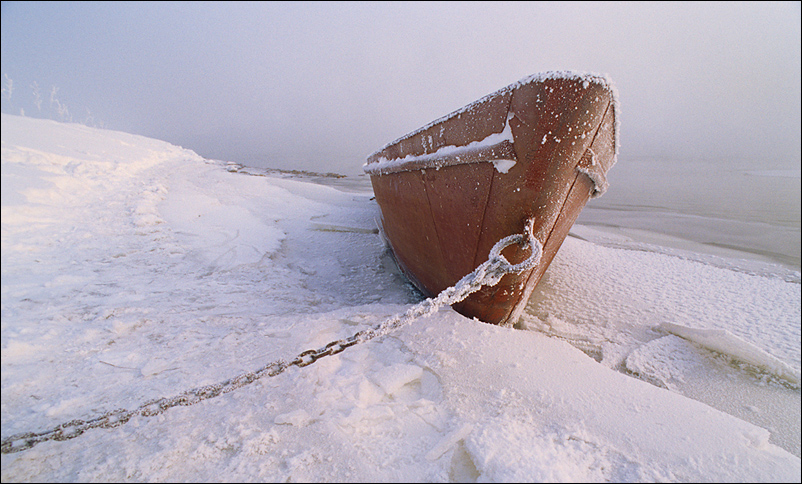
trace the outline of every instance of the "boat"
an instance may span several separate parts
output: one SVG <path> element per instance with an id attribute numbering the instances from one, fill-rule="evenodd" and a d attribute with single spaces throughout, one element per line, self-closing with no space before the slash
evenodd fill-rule
<path id="1" fill-rule="evenodd" d="M 493 246 L 503 237 L 528 232 L 542 245 L 542 254 L 537 265 L 519 273 L 505 275 L 496 286 L 486 286 L 451 307 L 462 315 L 488 323 L 511 327 L 519 318 L 526 304 L 587 201 L 603 194 L 608 187 L 607 172 L 616 162 L 618 147 L 618 104 L 616 90 L 607 76 L 572 72 L 547 72 L 526 77 L 426 125 L 390 143 L 368 157 L 362 169 L 369 175 L 380 212 L 380 230 L 402 272 L 428 298 L 450 287 L 486 260 Z M 504 257 L 514 264 L 527 258 L 533 249 L 514 245 L 504 249 Z"/>

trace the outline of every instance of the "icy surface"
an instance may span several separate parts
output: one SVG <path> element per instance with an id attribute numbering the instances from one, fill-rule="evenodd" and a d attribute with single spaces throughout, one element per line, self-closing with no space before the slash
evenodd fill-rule
<path id="1" fill-rule="evenodd" d="M 585 481 L 800 481 L 799 436 L 799 388 L 777 377 L 767 361 L 797 371 L 800 365 L 800 284 L 767 271 L 757 274 L 662 253 L 603 246 L 569 236 L 534 295 L 517 329 L 506 329 L 466 319 L 447 308 L 384 337 L 192 406 L 174 408 L 157 417 L 136 417 L 116 430 L 95 429 L 66 442 L 45 442 L 27 451 L 2 456 L 2 481 L 362 481 Z M 347 192 L 298 179 L 243 173 L 166 143 L 122 133 L 2 114 L 2 435 L 47 430 L 59 424 L 213 383 L 369 328 L 421 300 L 395 268 L 375 232 L 378 209 L 369 193 Z M 760 353 L 757 364 L 737 361 L 732 341 L 723 330 Z M 666 333 L 667 323 L 692 329 L 706 340 Z"/>
<path id="2" fill-rule="evenodd" d="M 462 146 L 449 145 L 441 147 L 434 152 L 421 155 L 407 155 L 401 158 L 388 159 L 384 157 L 380 157 L 377 162 L 366 163 L 362 166 L 366 174 L 379 174 L 394 170 L 404 165 L 419 162 L 430 162 L 434 168 L 439 166 L 438 161 L 447 157 L 459 159 L 461 155 L 484 148 L 488 148 L 499 144 L 505 141 L 513 143 L 514 139 L 509 121 L 512 116 L 508 116 L 503 130 L 498 133 L 493 133 L 481 140 L 474 141 Z M 506 173 L 516 162 L 512 160 L 489 160 L 494 163 L 494 167 L 501 173 Z"/>
<path id="3" fill-rule="evenodd" d="M 736 336 L 724 329 L 698 329 L 670 323 L 662 323 L 657 329 L 679 336 L 706 348 L 734 358 L 745 363 L 751 364 L 779 377 L 798 387 L 800 383 L 800 370 L 789 365 L 756 346 Z"/>

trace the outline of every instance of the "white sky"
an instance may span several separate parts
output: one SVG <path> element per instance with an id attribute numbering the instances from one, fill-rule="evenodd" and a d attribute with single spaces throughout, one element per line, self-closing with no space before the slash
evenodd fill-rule
<path id="1" fill-rule="evenodd" d="M 11 98 L 3 93 L 2 112 L 60 119 L 50 98 L 52 86 L 76 122 L 102 123 L 105 127 L 158 138 L 194 150 L 202 156 L 262 166 L 358 174 L 366 156 L 403 134 L 530 74 L 550 70 L 573 70 L 609 74 L 619 90 L 622 112 L 621 158 L 660 157 L 676 161 L 702 159 L 744 160 L 751 165 L 798 168 L 800 161 L 800 70 L 800 2 L 718 3 L 459 3 L 143 3 L 2 2 L 2 8 L 2 76 L 12 80 Z M 38 83 L 43 101 L 38 111 L 31 85 Z"/>

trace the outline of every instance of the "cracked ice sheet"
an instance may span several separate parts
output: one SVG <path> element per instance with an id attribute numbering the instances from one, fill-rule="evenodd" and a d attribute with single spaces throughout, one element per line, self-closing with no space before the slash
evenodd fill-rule
<path id="1" fill-rule="evenodd" d="M 608 368 L 631 373 L 647 381 L 672 390 L 770 430 L 771 440 L 798 456 L 800 451 L 799 375 L 800 357 L 800 296 L 798 278 L 788 278 L 786 269 L 753 273 L 735 259 L 709 263 L 688 253 L 662 253 L 650 251 L 645 245 L 632 250 L 596 245 L 569 236 L 529 302 L 520 326 L 562 339 L 591 356 Z M 676 338 L 666 338 L 669 330 L 714 350 Z"/>

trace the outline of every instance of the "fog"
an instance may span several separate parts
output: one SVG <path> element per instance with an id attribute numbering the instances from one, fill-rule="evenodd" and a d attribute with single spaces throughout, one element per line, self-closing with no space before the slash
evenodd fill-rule
<path id="1" fill-rule="evenodd" d="M 527 75 L 548 70 L 570 70 L 608 74 L 619 91 L 622 112 L 621 159 L 651 158 L 682 162 L 707 161 L 796 168 L 800 165 L 800 6 L 799 2 L 719 3 L 459 3 L 75 3 L 2 2 L 2 112 L 77 122 L 158 138 L 193 150 L 203 156 L 256 166 L 358 174 L 367 155 L 408 132 Z"/>

